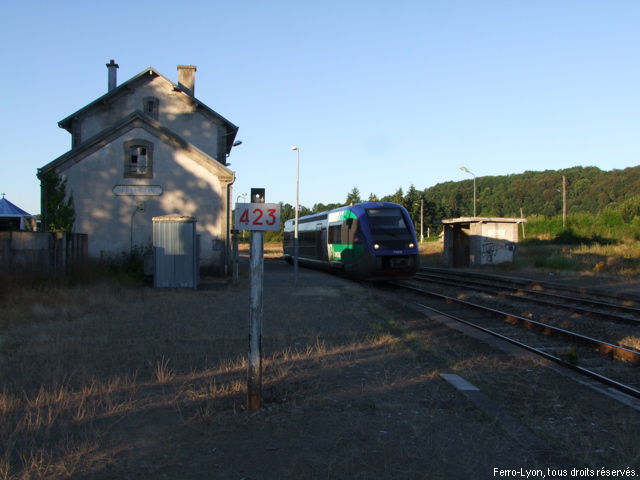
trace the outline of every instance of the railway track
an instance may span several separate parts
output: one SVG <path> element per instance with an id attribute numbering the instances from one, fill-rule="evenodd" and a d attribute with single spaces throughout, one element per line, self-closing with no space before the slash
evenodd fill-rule
<path id="1" fill-rule="evenodd" d="M 583 289 L 572 289 L 562 286 L 503 276 L 450 271 L 442 269 L 422 269 L 413 279 L 393 283 L 394 287 L 408 291 L 416 304 L 519 346 L 633 397 L 640 399 L 640 300 Z"/>

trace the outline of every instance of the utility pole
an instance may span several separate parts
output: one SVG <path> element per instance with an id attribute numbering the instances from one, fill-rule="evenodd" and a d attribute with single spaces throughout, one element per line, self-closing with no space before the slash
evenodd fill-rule
<path id="1" fill-rule="evenodd" d="M 476 216 L 476 176 L 473 172 L 469 171 L 466 167 L 463 166 L 459 169 L 463 171 L 463 172 L 468 173 L 473 176 L 473 213 L 474 219 Z"/>
<path id="2" fill-rule="evenodd" d="M 567 209 L 567 200 L 566 183 L 567 185 L 566 176 L 564 175 L 562 176 L 563 186 L 562 192 L 563 198 L 563 231 L 566 227 Z"/>

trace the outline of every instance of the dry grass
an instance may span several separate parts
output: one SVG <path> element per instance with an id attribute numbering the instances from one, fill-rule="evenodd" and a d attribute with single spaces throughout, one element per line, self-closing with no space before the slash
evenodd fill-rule
<path id="1" fill-rule="evenodd" d="M 102 382 L 96 379 L 76 390 L 64 381 L 52 386 L 41 386 L 37 392 L 20 394 L 4 389 L 0 394 L 0 415 L 2 419 L 0 434 L 4 454 L 0 462 L 0 479 L 34 478 L 71 478 L 75 472 L 82 471 L 103 460 L 100 455 L 93 455 L 104 446 L 102 442 L 104 427 L 97 424 L 101 419 L 119 417 L 135 410 L 140 401 L 136 397 L 137 386 L 135 378 L 115 378 Z"/>
<path id="2" fill-rule="evenodd" d="M 621 346 L 633 349 L 640 351 L 640 337 L 632 336 L 628 336 L 622 339 L 617 343 Z"/>
<path id="3" fill-rule="evenodd" d="M 283 253 L 282 243 L 278 242 L 264 243 L 264 258 L 278 258 L 282 257 Z M 240 242 L 238 248 L 239 255 L 244 256 L 248 256 L 250 252 L 250 243 L 246 242 Z"/>
<path id="4" fill-rule="evenodd" d="M 580 272 L 588 274 L 603 274 L 614 275 L 626 278 L 640 277 L 640 242 L 628 240 L 616 245 L 602 245 L 595 243 L 591 245 L 556 245 L 552 244 L 538 245 L 518 245 L 517 251 L 514 263 L 496 266 L 502 270 L 549 272 L 567 271 Z M 421 264 L 427 266 L 443 266 L 443 241 L 423 243 L 420 246 Z"/>
<path id="5" fill-rule="evenodd" d="M 219 422 L 220 413 L 228 411 L 237 413 L 244 410 L 246 360 L 242 357 L 224 360 L 217 367 L 178 374 L 172 366 L 171 358 L 164 356 L 150 366 L 151 374 L 149 379 L 138 378 L 136 374 L 104 380 L 93 378 L 72 388 L 70 380 L 64 379 L 50 386 L 42 385 L 33 393 L 10 391 L 5 387 L 0 394 L 0 436 L 4 454 L 0 461 L 0 479 L 44 478 L 72 478 L 75 473 L 100 468 L 114 460 L 104 453 L 112 449 L 107 439 L 109 432 L 119 421 L 146 409 L 160 406 L 169 407 L 179 413 L 182 422 Z M 346 346 L 328 346 L 319 338 L 313 343 L 283 349 L 264 359 L 265 391 L 271 392 L 265 402 L 286 402 L 288 396 L 294 403 L 299 395 L 296 384 L 302 380 L 308 370 L 350 365 L 360 353 L 372 349 L 393 349 L 396 341 L 393 337 L 381 336 Z M 393 376 L 387 375 L 387 380 L 392 382 Z"/>
<path id="6" fill-rule="evenodd" d="M 0 479 L 53 478 L 71 478 L 80 472 L 100 471 L 110 465 L 123 449 L 118 431 L 120 425 L 142 422 L 146 411 L 165 412 L 169 423 L 189 424 L 229 422 L 223 416 L 244 412 L 246 380 L 245 325 L 237 322 L 246 299 L 247 290 L 159 291 L 146 288 L 124 289 L 116 284 L 99 282 L 72 287 L 45 286 L 17 289 L 2 299 L 3 318 L 0 327 L 0 447 Z M 273 339 L 281 338 L 264 359 L 265 401 L 295 403 L 309 370 L 347 365 L 373 349 L 383 351 L 395 348 L 393 338 L 381 336 L 329 345 L 324 339 L 325 332 L 302 327 L 306 318 L 289 319 L 283 336 L 274 331 Z M 290 330 L 295 330 L 297 340 L 291 344 Z"/>
<path id="7" fill-rule="evenodd" d="M 419 245 L 420 255 L 420 259 L 421 265 L 426 266 L 444 266 L 443 251 L 443 243 L 441 239 L 437 241 L 424 242 Z"/>
<path id="8" fill-rule="evenodd" d="M 464 375 L 473 370 L 480 379 L 484 371 L 507 367 L 484 355 L 475 355 L 435 327 L 443 341 L 435 341 L 423 324 L 404 326 L 391 312 L 372 300 L 364 286 L 323 284 L 294 287 L 283 282 L 277 283 L 265 298 L 265 320 L 263 398 L 266 408 L 259 415 L 245 415 L 247 282 L 238 287 L 213 282 L 201 290 L 157 290 L 102 281 L 66 287 L 44 283 L 3 292 L 0 305 L 0 480 L 89 477 L 120 478 L 132 471 L 131 478 L 190 478 L 171 466 L 206 465 L 224 479 L 256 476 L 242 470 L 248 462 L 245 446 L 269 442 L 260 450 L 253 450 L 257 462 L 271 462 L 280 478 L 330 478 L 342 476 L 369 478 L 414 478 L 424 471 L 425 448 L 431 458 L 466 458 L 459 468 L 472 473 L 494 449 L 503 460 L 514 454 L 514 446 L 490 420 L 478 418 L 437 376 L 443 367 Z M 432 478 L 449 478 L 450 464 L 443 462 Z M 226 448 L 224 461 L 211 457 L 214 449 Z M 280 256 L 279 244 L 265 248 L 274 256 Z M 443 437 L 452 420 L 457 428 Z M 480 435 L 487 441 L 468 443 Z"/>

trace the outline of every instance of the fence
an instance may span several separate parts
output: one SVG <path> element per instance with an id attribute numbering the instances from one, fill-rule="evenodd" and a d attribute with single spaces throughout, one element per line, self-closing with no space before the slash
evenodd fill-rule
<path id="1" fill-rule="evenodd" d="M 88 258 L 88 235 L 71 233 L 10 231 L 11 232 L 0 232 L 0 269 L 15 271 L 25 270 L 60 269 Z"/>

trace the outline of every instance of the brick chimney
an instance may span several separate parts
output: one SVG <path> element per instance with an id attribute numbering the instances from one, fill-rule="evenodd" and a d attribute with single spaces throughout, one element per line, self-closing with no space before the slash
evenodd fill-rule
<path id="1" fill-rule="evenodd" d="M 114 90 L 117 86 L 117 69 L 120 67 L 111 58 L 110 63 L 106 64 L 108 71 L 108 91 Z"/>
<path id="2" fill-rule="evenodd" d="M 178 73 L 178 84 L 191 95 L 194 96 L 195 86 L 195 78 L 196 66 L 192 65 L 177 65 Z"/>

